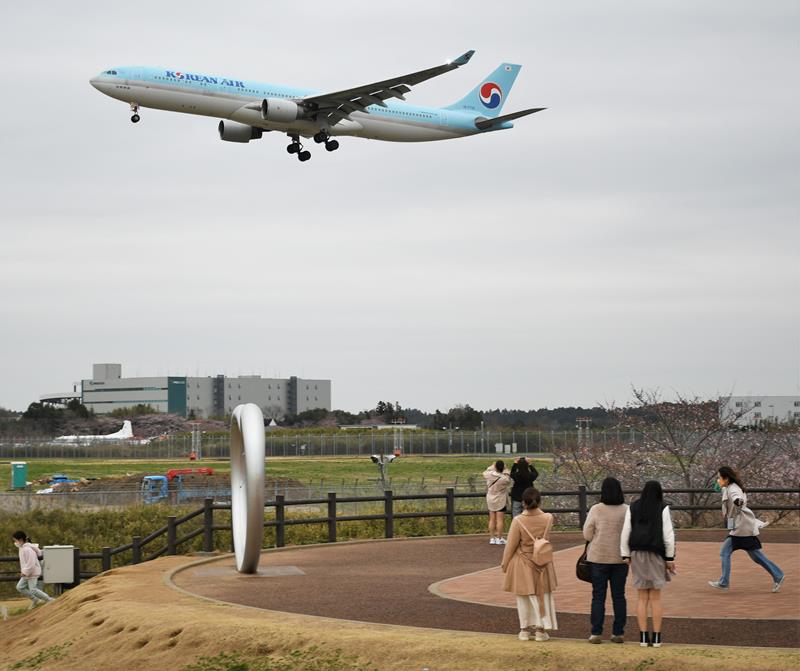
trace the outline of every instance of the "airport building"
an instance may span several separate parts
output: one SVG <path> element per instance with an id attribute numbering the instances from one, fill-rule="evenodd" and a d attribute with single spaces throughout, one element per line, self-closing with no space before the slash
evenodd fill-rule
<path id="1" fill-rule="evenodd" d="M 719 404 L 720 420 L 724 422 L 733 420 L 735 425 L 744 427 L 755 426 L 766 423 L 795 424 L 800 424 L 800 396 L 731 396 Z"/>
<path id="2" fill-rule="evenodd" d="M 263 378 L 257 375 L 230 377 L 222 375 L 203 377 L 171 376 L 123 378 L 121 364 L 94 364 L 92 378 L 81 380 L 81 401 L 89 409 L 99 414 L 111 412 L 116 409 L 142 404 L 150 405 L 158 411 L 178 414 L 185 417 L 190 413 L 199 418 L 230 414 L 236 406 L 242 403 L 254 403 L 260 406 L 267 416 L 295 415 L 310 409 L 331 409 L 331 380 L 293 378 Z"/>

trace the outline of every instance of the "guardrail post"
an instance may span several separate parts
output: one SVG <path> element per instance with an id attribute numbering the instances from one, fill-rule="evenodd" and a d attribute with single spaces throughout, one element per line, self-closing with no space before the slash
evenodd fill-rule
<path id="1" fill-rule="evenodd" d="M 385 534 L 385 538 L 394 538 L 394 521 L 393 498 L 393 490 L 385 490 L 384 495 Z"/>
<path id="2" fill-rule="evenodd" d="M 328 517 L 327 521 L 328 527 L 328 543 L 335 543 L 337 538 L 336 517 L 337 513 L 336 492 L 328 492 Z"/>
<path id="3" fill-rule="evenodd" d="M 276 525 L 275 527 L 276 539 L 275 543 L 277 547 L 285 547 L 285 495 L 276 495 L 275 500 L 275 509 Z"/>
<path id="4" fill-rule="evenodd" d="M 446 489 L 446 531 L 448 535 L 455 535 L 455 490 L 452 486 Z"/>
<path id="5" fill-rule="evenodd" d="M 177 555 L 177 549 L 176 545 L 177 535 L 176 516 L 168 516 L 167 521 L 167 555 Z"/>
<path id="6" fill-rule="evenodd" d="M 134 536 L 132 539 L 132 564 L 136 564 L 141 563 L 141 536 Z"/>
<path id="7" fill-rule="evenodd" d="M 73 557 L 74 585 L 78 585 L 81 581 L 81 562 L 80 549 L 76 547 L 73 550 Z"/>
<path id="8" fill-rule="evenodd" d="M 581 484 L 578 488 L 578 498 L 579 520 L 580 527 L 583 528 L 587 517 L 588 512 L 587 491 L 587 487 Z"/>
<path id="9" fill-rule="evenodd" d="M 214 547 L 213 538 L 213 527 L 214 519 L 213 508 L 213 498 L 204 498 L 204 518 L 203 522 L 204 526 L 203 543 L 203 551 L 208 553 L 213 552 Z"/>
<path id="10" fill-rule="evenodd" d="M 112 568 L 111 553 L 111 547 L 102 547 L 102 571 L 104 572 L 109 570 Z"/>

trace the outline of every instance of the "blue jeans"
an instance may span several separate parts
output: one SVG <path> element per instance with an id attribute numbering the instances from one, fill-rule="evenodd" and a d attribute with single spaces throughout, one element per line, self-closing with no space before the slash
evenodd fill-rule
<path id="1" fill-rule="evenodd" d="M 511 511 L 512 519 L 523 512 L 523 505 L 522 501 L 517 501 L 512 499 L 512 504 Z"/>
<path id="2" fill-rule="evenodd" d="M 784 575 L 783 571 L 775 564 L 766 557 L 762 549 L 746 550 L 750 558 L 756 563 L 764 568 L 771 575 L 772 579 L 776 582 L 782 579 Z M 719 580 L 720 586 L 728 586 L 730 581 L 732 548 L 732 540 L 730 536 L 723 543 L 720 550 L 720 555 L 722 567 L 722 575 Z"/>
<path id="3" fill-rule="evenodd" d="M 605 604 L 608 586 L 610 581 L 614 617 L 612 634 L 621 637 L 624 633 L 627 615 L 627 608 L 625 594 L 625 585 L 629 568 L 627 564 L 611 564 L 591 563 L 592 589 L 591 618 L 591 635 L 602 635 L 605 615 Z"/>
<path id="4" fill-rule="evenodd" d="M 39 579 L 38 577 L 21 577 L 17 584 L 16 588 L 19 593 L 29 598 L 33 602 L 39 601 L 44 602 L 48 601 L 52 598 L 37 587 Z"/>

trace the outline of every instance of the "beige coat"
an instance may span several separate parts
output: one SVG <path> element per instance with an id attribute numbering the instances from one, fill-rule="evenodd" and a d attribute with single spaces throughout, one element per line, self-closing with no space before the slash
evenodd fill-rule
<path id="1" fill-rule="evenodd" d="M 484 471 L 483 476 L 487 484 L 487 492 L 486 496 L 487 506 L 489 511 L 500 511 L 507 506 L 508 493 L 512 485 L 512 480 L 507 472 L 500 473 L 495 470 L 494 466 L 491 466 Z"/>
<path id="2" fill-rule="evenodd" d="M 525 511 L 513 519 L 508 533 L 507 544 L 504 551 L 501 567 L 505 574 L 503 590 L 519 595 L 541 595 L 555 591 L 557 584 L 555 568 L 553 562 L 542 568 L 535 567 L 530 559 L 533 551 L 533 541 L 528 533 L 521 529 L 521 524 L 536 538 L 549 538 L 549 532 L 545 535 L 548 525 L 552 528 L 553 515 L 537 509 Z"/>
<path id="3" fill-rule="evenodd" d="M 735 483 L 731 483 L 722 489 L 722 511 L 725 522 L 730 518 L 733 522 L 733 526 L 728 535 L 743 537 L 756 536 L 760 535 L 760 528 L 765 524 L 756 517 L 752 510 L 747 507 L 747 496 L 741 488 Z M 742 500 L 742 506 L 735 506 L 735 500 Z"/>
<path id="4" fill-rule="evenodd" d="M 584 539 L 590 542 L 587 553 L 587 560 L 594 563 L 611 564 L 620 564 L 624 562 L 620 552 L 620 540 L 626 512 L 628 508 L 627 504 L 613 505 L 597 503 L 590 510 L 583 528 Z"/>

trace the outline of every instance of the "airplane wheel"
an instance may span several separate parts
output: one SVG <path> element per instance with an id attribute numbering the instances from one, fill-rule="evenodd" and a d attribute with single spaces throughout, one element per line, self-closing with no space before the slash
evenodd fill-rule
<path id="1" fill-rule="evenodd" d="M 140 116 L 137 114 L 133 114 L 131 117 L 131 121 L 134 123 L 138 123 L 140 120 Z"/>
<path id="2" fill-rule="evenodd" d="M 322 132 L 317 132 L 313 137 L 314 142 L 318 144 L 322 143 L 326 141 L 327 137 L 326 133 Z"/>
<path id="3" fill-rule="evenodd" d="M 300 150 L 300 145 L 297 143 L 292 143 L 287 146 L 287 152 L 291 154 L 298 153 Z"/>
<path id="4" fill-rule="evenodd" d="M 311 158 L 311 154 L 310 152 L 306 150 L 307 151 L 302 151 L 298 153 L 298 158 L 301 162 L 305 162 Z"/>
<path id="5" fill-rule="evenodd" d="M 326 141 L 325 146 L 326 150 L 330 152 L 334 151 L 339 148 L 339 143 L 335 140 L 331 140 L 327 142 Z"/>

